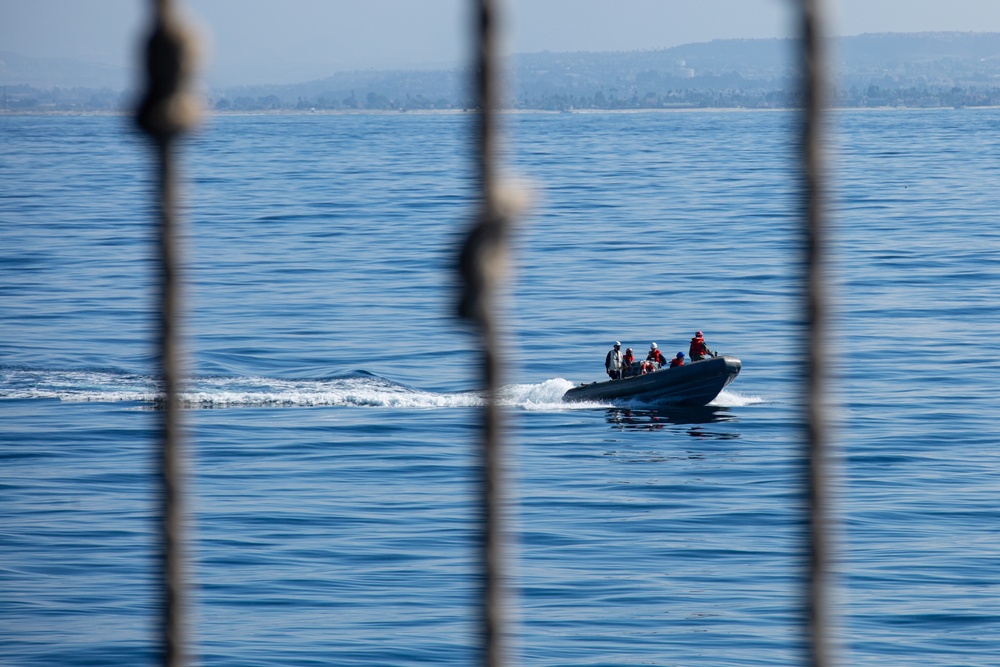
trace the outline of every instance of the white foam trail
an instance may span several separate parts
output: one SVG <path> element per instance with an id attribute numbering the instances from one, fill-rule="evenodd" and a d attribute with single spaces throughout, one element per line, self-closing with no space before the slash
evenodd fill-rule
<path id="1" fill-rule="evenodd" d="M 365 375 L 321 380 L 288 380 L 262 377 L 214 378 L 192 378 L 180 395 L 181 404 L 191 408 L 256 407 L 270 406 L 293 407 L 338 406 L 406 408 L 418 409 L 475 407 L 484 404 L 481 392 L 436 393 L 406 387 L 376 376 Z M 68 402 L 123 402 L 156 403 L 162 398 L 155 378 L 109 371 L 61 371 L 0 368 L 0 399 L 53 399 Z M 559 379 L 532 385 L 510 385 L 502 390 L 502 401 L 506 406 L 540 410 L 556 406 L 563 407 L 560 396 L 573 384 Z"/>
<path id="2" fill-rule="evenodd" d="M 742 407 L 762 403 L 764 399 L 755 395 L 746 395 L 731 391 L 723 390 L 714 400 L 709 403 L 710 406 L 723 407 Z"/>
<path id="3" fill-rule="evenodd" d="M 566 391 L 574 386 L 573 382 L 560 378 L 553 378 L 538 384 L 518 384 L 505 386 L 501 393 L 501 403 L 507 406 L 520 408 L 533 411 L 551 411 L 556 410 L 579 409 L 581 404 L 572 405 L 563 402 L 562 397 Z"/>
<path id="4" fill-rule="evenodd" d="M 26 369 L 0 369 L 0 399 L 55 399 L 65 401 L 146 402 L 154 402 L 159 394 L 153 377 L 102 371 L 57 371 Z"/>
<path id="5" fill-rule="evenodd" d="M 316 381 L 299 381 L 256 378 L 222 379 L 207 383 L 203 380 L 198 382 L 198 390 L 182 392 L 181 399 L 186 406 L 196 408 L 279 406 L 286 407 L 340 406 L 371 407 L 414 408 L 468 407 L 482 404 L 482 398 L 472 391 L 447 394 L 420 391 L 391 383 L 380 378 L 361 377 Z"/>

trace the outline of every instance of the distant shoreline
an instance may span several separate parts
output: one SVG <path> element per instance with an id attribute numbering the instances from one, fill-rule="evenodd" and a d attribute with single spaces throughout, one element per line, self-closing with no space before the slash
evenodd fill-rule
<path id="1" fill-rule="evenodd" d="M 455 109 L 398 110 L 382 110 L 362 109 L 356 110 L 334 109 L 318 109 L 314 110 L 267 110 L 245 111 L 205 110 L 202 117 L 279 116 L 372 116 L 475 115 L 478 111 Z M 762 113 L 799 112 L 799 108 L 745 108 L 723 107 L 699 107 L 695 108 L 641 108 L 619 109 L 575 109 L 562 111 L 535 109 L 504 109 L 498 112 L 504 115 L 591 115 L 612 114 L 616 115 L 688 113 Z M 0 110 L 0 116 L 59 116 L 82 117 L 88 116 L 127 117 L 133 114 L 129 111 L 79 110 Z M 903 111 L 938 111 L 999 109 L 1000 105 L 971 105 L 959 107 L 940 106 L 934 107 L 906 106 L 856 107 L 828 107 L 829 112 L 859 111 L 870 112 Z"/>

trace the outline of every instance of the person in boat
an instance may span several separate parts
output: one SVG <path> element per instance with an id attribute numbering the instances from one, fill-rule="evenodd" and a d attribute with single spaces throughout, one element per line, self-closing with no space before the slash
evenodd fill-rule
<path id="1" fill-rule="evenodd" d="M 715 357 L 718 354 L 708 349 L 702 331 L 697 331 L 694 337 L 691 339 L 689 349 L 689 357 L 692 362 L 703 360 L 707 356 Z"/>
<path id="2" fill-rule="evenodd" d="M 632 366 L 635 360 L 632 348 L 626 348 L 623 358 L 622 377 L 628 377 L 633 374 L 633 370 Z"/>
<path id="3" fill-rule="evenodd" d="M 620 341 L 615 341 L 613 349 L 608 352 L 605 363 L 607 373 L 612 380 L 616 380 L 621 378 L 622 374 L 623 357 L 621 351 L 621 345 Z"/>
<path id="4" fill-rule="evenodd" d="M 684 352 L 678 352 L 676 356 L 670 362 L 669 367 L 672 368 L 684 365 Z"/>
<path id="5" fill-rule="evenodd" d="M 650 346 L 650 350 L 647 356 L 646 360 L 656 363 L 658 368 L 662 367 L 667 364 L 666 358 L 658 348 L 657 344 L 654 341 Z"/>

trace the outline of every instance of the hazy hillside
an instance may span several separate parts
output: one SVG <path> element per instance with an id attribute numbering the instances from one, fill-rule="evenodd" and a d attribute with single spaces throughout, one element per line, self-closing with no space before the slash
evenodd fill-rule
<path id="1" fill-rule="evenodd" d="M 993 61 L 994 68 L 1000 56 L 1000 33 L 882 33 L 840 38 L 836 41 L 837 47 L 837 64 L 843 69 L 871 69 L 899 67 L 908 63 L 917 66 L 942 62 L 965 63 L 969 65 L 984 61 Z"/>
<path id="2" fill-rule="evenodd" d="M 688 44 L 667 49 L 605 53 L 538 53 L 512 56 L 506 106 L 524 109 L 730 107 L 777 108 L 796 104 L 796 41 L 789 39 L 737 39 Z M 846 106 L 960 106 L 1000 104 L 1000 33 L 923 33 L 915 34 L 874 34 L 832 39 L 829 60 L 835 86 L 835 104 Z M 208 91 L 209 103 L 219 110 L 342 109 L 458 109 L 470 106 L 467 71 L 374 71 L 340 72 L 324 79 L 292 85 L 213 89 Z M 132 97 L 113 90 L 94 90 L 113 73 L 65 61 L 31 59 L 0 53 L 0 78 L 8 110 L 116 108 Z M 80 81 L 70 90 L 65 81 Z"/>
<path id="3" fill-rule="evenodd" d="M 38 88 L 83 88 L 108 89 L 120 91 L 133 79 L 134 73 L 125 69 L 64 58 L 33 58 L 2 50 L 0 54 L 0 85 L 13 86 L 23 85 Z"/>

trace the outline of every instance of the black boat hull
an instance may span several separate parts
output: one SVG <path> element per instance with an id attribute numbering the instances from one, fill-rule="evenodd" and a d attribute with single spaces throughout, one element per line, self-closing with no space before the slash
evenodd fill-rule
<path id="1" fill-rule="evenodd" d="M 639 401 L 644 403 L 686 406 L 704 406 L 714 399 L 724 388 L 734 380 L 741 370 L 741 361 L 736 357 L 719 356 L 673 368 L 664 368 L 651 373 L 622 379 L 591 383 L 572 388 L 564 394 L 563 401 L 576 402 Z"/>

